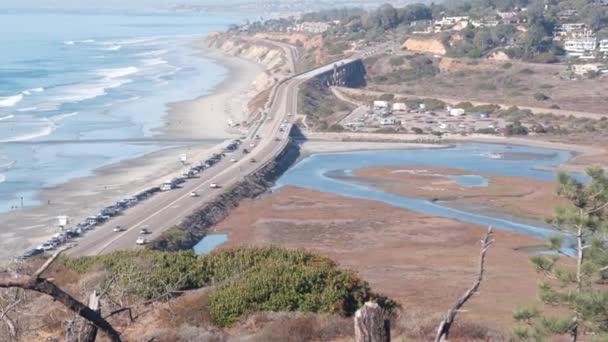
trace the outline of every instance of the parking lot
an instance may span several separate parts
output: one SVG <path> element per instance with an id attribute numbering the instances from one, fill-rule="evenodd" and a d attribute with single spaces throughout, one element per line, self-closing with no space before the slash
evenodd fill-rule
<path id="1" fill-rule="evenodd" d="M 485 113 L 467 113 L 455 115 L 446 108 L 428 110 L 424 108 L 407 108 L 404 110 L 393 110 L 390 108 L 381 108 L 375 107 L 371 106 L 361 106 L 352 111 L 349 115 L 339 123 L 347 129 L 365 132 L 372 132 L 381 129 L 387 129 L 404 130 L 408 132 L 429 133 L 435 132 L 448 133 L 472 133 L 480 130 L 489 129 L 499 131 L 507 125 L 506 121 L 502 119 L 493 117 L 489 114 Z"/>

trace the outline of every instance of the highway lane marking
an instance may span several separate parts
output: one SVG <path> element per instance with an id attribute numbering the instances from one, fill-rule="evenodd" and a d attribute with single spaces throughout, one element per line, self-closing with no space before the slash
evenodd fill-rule
<path id="1" fill-rule="evenodd" d="M 102 252 L 112 244 L 121 238 L 125 238 L 125 234 L 140 226 L 144 223 L 161 213 L 167 210 L 171 206 L 189 196 L 189 192 L 185 194 L 158 210 L 154 213 L 134 225 L 123 234 L 117 236 L 102 246 L 95 254 L 98 254 Z M 275 96 L 279 98 L 279 101 L 275 102 L 270 106 L 269 111 L 274 112 L 276 111 L 276 116 L 279 120 L 273 120 L 271 131 L 278 131 L 278 128 L 285 117 L 290 102 L 284 97 L 278 97 L 277 93 Z M 215 180 L 230 172 L 236 172 L 236 166 L 244 164 L 242 159 L 240 161 L 228 167 L 200 185 L 195 187 L 194 190 L 198 190 L 204 186 L 207 186 Z M 288 83 L 284 87 L 280 87 L 277 92 L 285 93 L 289 94 L 291 88 L 296 87 L 296 90 L 299 90 L 299 85 L 305 81 L 295 77 L 291 79 L 297 81 Z M 282 143 L 274 146 L 282 146 L 278 151 L 274 151 L 271 144 L 273 139 L 265 138 L 270 140 L 267 142 L 262 141 L 266 148 L 270 147 L 271 155 L 274 156 L 284 148 L 283 145 L 285 139 L 280 142 Z M 260 164 L 251 171 L 254 172 L 266 165 L 267 161 Z M 314 76 L 316 70 L 312 70 L 300 76 L 311 74 Z M 261 126 L 265 126 L 266 121 L 261 118 L 262 122 Z M 260 147 L 257 151 L 263 151 L 265 148 Z M 285 108 L 281 117 L 281 111 L 281 107 Z M 213 198 L 213 194 L 209 193 L 209 199 Z M 240 173 L 236 173 L 239 177 L 236 178 L 240 178 Z M 257 156 L 258 153 L 254 154 Z M 295 95 L 297 96 L 297 91 Z M 291 129 L 291 124 L 289 126 Z M 233 182 L 228 183 L 232 184 Z"/>
<path id="2" fill-rule="evenodd" d="M 183 195 L 167 205 L 161 208 L 157 211 L 134 225 L 129 228 L 122 234 L 118 235 L 96 250 L 95 254 L 98 254 L 102 252 L 112 244 L 118 240 L 124 237 L 125 234 L 137 228 L 142 224 L 168 209 L 169 207 L 174 205 L 178 202 L 190 196 L 188 192 Z M 241 165 L 245 162 L 243 159 L 231 165 L 230 165 L 224 170 L 198 186 L 194 188 L 194 191 L 199 190 L 202 186 L 207 186 L 215 180 L 219 178 L 230 171 L 235 170 L 237 165 Z M 269 144 L 273 142 L 270 140 L 265 144 L 269 146 Z M 262 167 L 266 163 L 264 163 L 258 168 L 254 169 L 254 171 Z M 257 150 L 260 151 L 264 149 L 262 148 Z"/>

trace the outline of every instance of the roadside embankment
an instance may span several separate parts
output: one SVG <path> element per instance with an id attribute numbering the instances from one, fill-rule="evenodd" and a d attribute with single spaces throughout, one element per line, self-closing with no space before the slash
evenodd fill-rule
<path id="1" fill-rule="evenodd" d="M 186 218 L 177 226 L 166 231 L 151 244 L 151 248 L 166 251 L 173 251 L 190 249 L 206 236 L 209 228 L 226 218 L 232 210 L 236 208 L 243 199 L 252 199 L 262 194 L 273 185 L 276 180 L 297 160 L 300 154 L 300 147 L 291 140 L 282 152 L 271 162 L 254 173 L 246 177 L 240 182 L 228 189 L 214 200 L 208 203 L 191 215 Z"/>

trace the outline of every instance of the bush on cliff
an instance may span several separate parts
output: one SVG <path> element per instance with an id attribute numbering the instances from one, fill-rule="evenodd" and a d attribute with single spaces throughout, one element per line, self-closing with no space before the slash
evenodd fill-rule
<path id="1" fill-rule="evenodd" d="M 214 322 L 222 327 L 233 324 L 244 314 L 257 311 L 299 311 L 337 313 L 347 316 L 353 314 L 365 301 L 374 299 L 390 310 L 397 304 L 384 297 L 373 293 L 367 283 L 348 270 L 339 269 L 332 260 L 300 250 L 290 250 L 279 247 L 243 248 L 221 250 L 205 256 L 197 256 L 191 250 L 169 253 L 145 249 L 120 251 L 98 256 L 74 258 L 64 257 L 58 265 L 81 274 L 100 272 L 104 274 L 106 281 L 113 281 L 116 286 L 129 295 L 145 299 L 165 299 L 182 291 L 213 285 L 217 286 L 209 294 L 209 311 Z"/>
<path id="2" fill-rule="evenodd" d="M 372 293 L 368 284 L 349 271 L 338 269 L 332 260 L 301 251 L 291 251 L 276 247 L 258 249 L 243 249 L 231 251 L 221 251 L 206 260 L 216 267 L 209 267 L 218 271 L 213 276 L 216 281 L 235 276 L 234 272 L 241 272 L 239 276 L 219 286 L 209 296 L 211 317 L 218 325 L 225 326 L 237 322 L 244 313 L 259 311 L 299 311 L 336 313 L 347 316 L 352 314 L 366 301 L 374 299 L 391 310 L 396 304 L 382 296 Z"/>

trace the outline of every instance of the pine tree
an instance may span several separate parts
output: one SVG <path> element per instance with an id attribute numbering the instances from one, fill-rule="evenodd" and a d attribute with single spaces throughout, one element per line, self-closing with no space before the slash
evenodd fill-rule
<path id="1" fill-rule="evenodd" d="M 559 173 L 557 180 L 558 185 L 557 194 L 568 201 L 568 207 L 557 208 L 553 217 L 547 220 L 560 234 L 549 238 L 549 245 L 554 254 L 548 255 L 533 255 L 530 259 L 538 272 L 544 276 L 540 286 L 540 300 L 546 305 L 568 309 L 569 315 L 561 317 L 550 317 L 534 307 L 525 307 L 514 310 L 513 317 L 522 324 L 514 329 L 514 335 L 523 341 L 542 341 L 552 335 L 570 335 L 572 341 L 577 341 L 582 334 L 590 334 L 594 340 L 603 341 L 608 340 L 608 183 L 608 177 L 600 167 L 592 167 L 585 170 L 589 180 L 584 183 L 565 173 Z M 567 261 L 561 260 L 564 256 L 569 257 Z"/>

